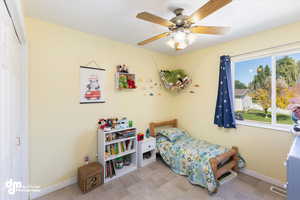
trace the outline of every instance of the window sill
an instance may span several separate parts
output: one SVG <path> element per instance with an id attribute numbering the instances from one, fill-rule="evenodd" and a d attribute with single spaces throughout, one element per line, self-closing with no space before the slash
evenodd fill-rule
<path id="1" fill-rule="evenodd" d="M 287 132 L 290 133 L 291 125 L 275 125 L 259 123 L 254 122 L 244 121 L 236 120 L 236 124 L 239 125 L 243 125 L 247 126 L 263 128 L 276 130 L 281 131 Z"/>

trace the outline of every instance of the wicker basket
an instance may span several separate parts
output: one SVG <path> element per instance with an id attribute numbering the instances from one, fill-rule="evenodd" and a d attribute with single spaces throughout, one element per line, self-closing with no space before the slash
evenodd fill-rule
<path id="1" fill-rule="evenodd" d="M 103 184 L 103 168 L 101 164 L 97 162 L 93 162 L 93 163 L 88 164 L 78 168 L 78 183 L 81 190 L 84 193 L 88 192 Z"/>

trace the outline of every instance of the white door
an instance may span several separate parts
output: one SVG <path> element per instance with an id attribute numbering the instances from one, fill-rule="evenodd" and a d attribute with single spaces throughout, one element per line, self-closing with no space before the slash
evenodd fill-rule
<path id="1" fill-rule="evenodd" d="M 19 191 L 18 190 L 26 189 L 21 186 L 27 186 L 26 176 L 27 172 L 27 157 L 26 155 L 27 151 L 24 144 L 26 133 L 26 81 L 25 56 L 25 49 L 18 35 L 15 27 L 15 23 L 12 18 L 12 12 L 4 0 L 0 0 L 0 182 L 1 186 L 0 195 L 0 200 L 15 200 L 28 199 L 28 193 Z"/>

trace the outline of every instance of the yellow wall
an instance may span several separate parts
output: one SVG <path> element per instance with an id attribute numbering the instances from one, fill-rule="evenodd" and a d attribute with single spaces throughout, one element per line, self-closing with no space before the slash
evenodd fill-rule
<path id="1" fill-rule="evenodd" d="M 161 66 L 171 67 L 173 58 L 140 48 L 98 37 L 27 17 L 26 21 L 29 44 L 30 126 L 30 184 L 45 187 L 60 182 L 76 175 L 77 167 L 83 164 L 83 156 L 88 155 L 95 161 L 96 149 L 96 125 L 97 119 L 107 117 L 118 117 L 125 116 L 132 120 L 139 129 L 144 130 L 150 121 L 157 120 L 165 120 L 173 117 L 169 113 L 169 102 L 173 100 L 167 92 L 154 89 L 147 92 L 142 88 L 149 88 L 151 79 L 155 82 L 159 82 L 158 71 Z M 106 76 L 104 93 L 107 103 L 79 105 L 79 66 L 87 64 L 90 60 L 95 60 L 100 66 L 106 69 Z M 136 73 L 138 79 L 144 79 L 137 83 L 139 88 L 133 91 L 119 91 L 115 89 L 114 75 L 117 64 L 128 64 L 132 73 Z M 148 96 L 150 91 L 154 91 L 155 96 Z M 161 96 L 156 95 L 161 92 Z"/>
<path id="2" fill-rule="evenodd" d="M 76 175 L 76 168 L 83 164 L 83 156 L 88 155 L 95 161 L 96 147 L 96 120 L 103 117 L 126 116 L 133 120 L 138 128 L 144 130 L 150 121 L 170 119 L 177 117 L 181 126 L 187 129 L 195 136 L 216 143 L 227 146 L 237 145 L 248 164 L 248 168 L 268 176 L 284 181 L 285 177 L 285 169 L 282 164 L 290 147 L 292 137 L 285 132 L 252 127 L 240 126 L 235 130 L 223 130 L 213 125 L 213 120 L 217 91 L 219 57 L 224 54 L 232 55 L 298 40 L 300 33 L 300 23 L 293 24 L 263 32 L 247 37 L 178 56 L 172 57 L 128 45 L 37 20 L 28 17 L 26 21 L 29 44 L 30 125 L 30 184 L 44 187 L 58 183 Z M 178 67 L 182 67 L 192 74 L 193 82 L 200 85 L 195 94 L 185 93 L 173 97 L 163 90 L 153 90 L 156 94 L 161 92 L 161 96 L 156 95 L 151 98 L 148 94 L 151 90 L 145 92 L 144 87 L 148 88 L 151 80 L 158 82 L 158 69 L 163 66 L 171 67 L 175 62 Z M 100 66 L 106 69 L 105 92 L 107 102 L 103 104 L 97 104 L 79 105 L 79 66 L 87 64 L 90 60 L 95 60 Z M 144 82 L 138 82 L 139 89 L 132 91 L 116 91 L 114 83 L 115 66 L 123 63 L 128 64 L 131 70 L 137 74 L 138 79 L 142 78 Z"/>
<path id="3" fill-rule="evenodd" d="M 184 67 L 192 76 L 193 82 L 201 86 L 195 90 L 195 94 L 177 95 L 176 102 L 173 106 L 176 110 L 176 115 L 179 120 L 179 125 L 189 130 L 196 137 L 205 139 L 212 142 L 230 147 L 230 146 L 235 145 L 239 147 L 242 154 L 247 162 L 247 168 L 254 170 L 264 175 L 283 181 L 285 180 L 285 168 L 283 165 L 292 142 L 292 137 L 289 133 L 267 129 L 251 127 L 241 125 L 235 130 L 224 130 L 213 125 L 214 112 L 217 92 L 219 69 L 219 59 L 221 55 L 235 55 L 250 51 L 262 49 L 299 40 L 300 32 L 300 22 L 284 26 L 232 41 L 215 46 L 199 50 L 176 57 L 176 66 Z"/>

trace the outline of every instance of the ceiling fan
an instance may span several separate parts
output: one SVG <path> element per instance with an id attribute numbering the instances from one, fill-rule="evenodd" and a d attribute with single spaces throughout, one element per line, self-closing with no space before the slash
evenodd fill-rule
<path id="1" fill-rule="evenodd" d="M 193 13 L 191 16 L 183 15 L 183 8 L 178 8 L 174 10 L 175 17 L 169 20 L 164 19 L 160 17 L 147 12 L 143 12 L 139 13 L 136 17 L 143 20 L 157 24 L 167 27 L 170 31 L 155 36 L 138 43 L 138 45 L 145 45 L 156 40 L 170 36 L 172 37 L 167 43 L 176 50 L 180 50 L 185 48 L 192 43 L 193 39 L 193 34 L 215 34 L 213 35 L 225 34 L 229 29 L 229 27 L 211 26 L 196 26 L 198 25 L 192 26 L 199 20 L 201 20 L 230 3 L 233 0 L 210 0 L 203 6 Z"/>

